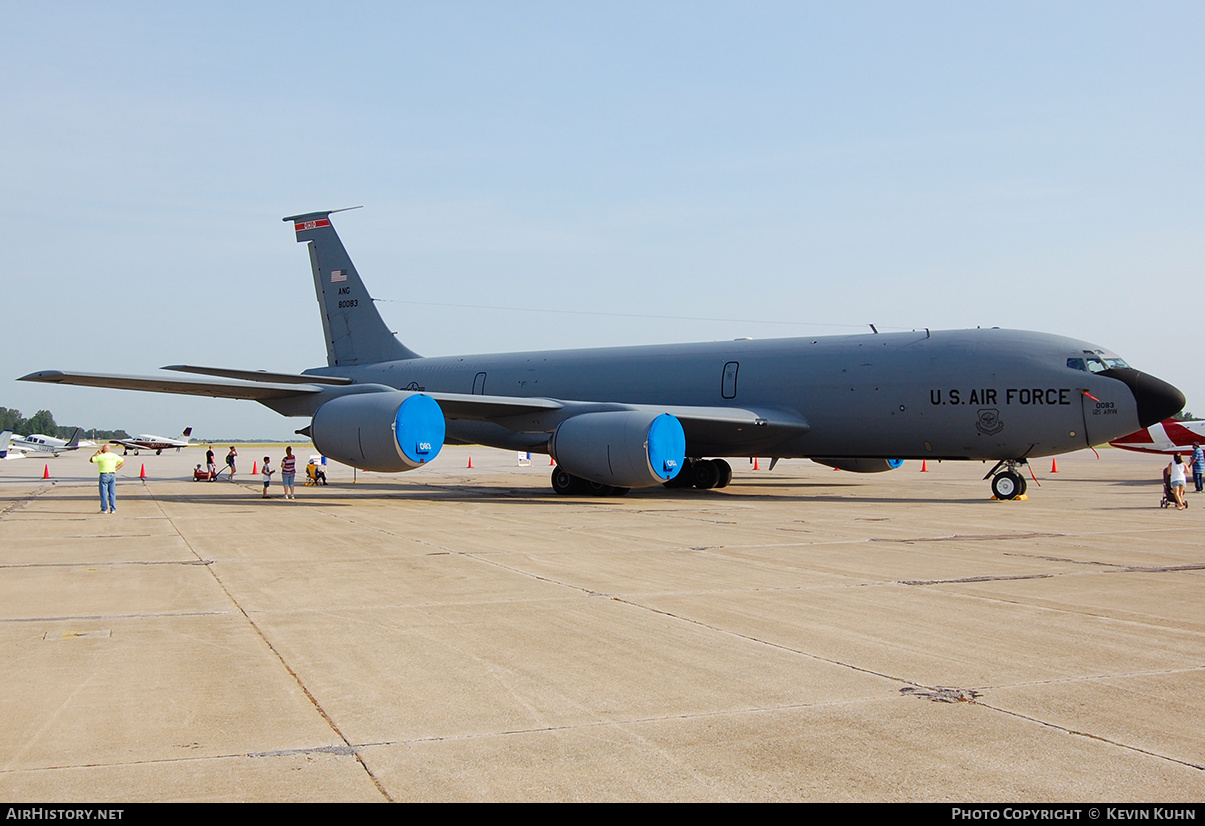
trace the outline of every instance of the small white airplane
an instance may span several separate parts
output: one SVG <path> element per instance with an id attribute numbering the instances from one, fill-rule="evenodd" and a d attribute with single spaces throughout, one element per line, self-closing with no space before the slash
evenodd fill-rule
<path id="1" fill-rule="evenodd" d="M 143 434 L 131 439 L 118 439 L 110 440 L 110 444 L 119 445 L 124 448 L 123 455 L 127 454 L 132 449 L 137 456 L 140 449 L 154 450 L 156 455 L 160 455 L 164 449 L 175 448 L 179 452 L 181 448 L 191 444 L 190 438 L 192 427 L 186 427 L 182 433 L 182 439 L 175 439 L 148 434 Z"/>
<path id="2" fill-rule="evenodd" d="M 0 433 L 0 459 L 15 459 L 24 458 L 25 454 L 21 451 L 10 447 L 10 445 L 13 434 L 11 430 L 5 430 Z"/>
<path id="3" fill-rule="evenodd" d="M 1145 429 L 1139 430 L 1109 442 L 1111 446 L 1131 451 L 1163 454 L 1192 453 L 1194 443 L 1205 444 L 1205 421 L 1177 421 L 1173 419 L 1166 419 Z"/>
<path id="4" fill-rule="evenodd" d="M 19 451 L 26 454 L 31 453 L 49 453 L 56 457 L 63 452 L 77 450 L 81 447 L 80 438 L 83 428 L 77 428 L 69 441 L 42 434 L 33 434 L 24 437 L 10 433 L 9 451 Z"/>

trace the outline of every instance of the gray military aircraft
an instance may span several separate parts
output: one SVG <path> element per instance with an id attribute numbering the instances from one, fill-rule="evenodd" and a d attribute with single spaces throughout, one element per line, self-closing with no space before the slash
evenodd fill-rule
<path id="1" fill-rule="evenodd" d="M 856 472 L 888 471 L 905 459 L 993 460 L 991 491 L 1002 500 L 1023 495 L 1027 484 L 1017 469 L 1031 459 L 1082 449 L 1152 425 L 1183 409 L 1185 398 L 1174 386 L 1130 367 L 1116 355 L 1089 343 L 1041 333 L 985 329 L 778 339 L 425 358 L 404 346 L 387 328 L 333 226 L 329 211 L 290 216 L 298 242 L 307 243 L 328 353 L 326 365 L 297 374 L 178 365 L 163 368 L 207 378 L 158 377 L 40 371 L 21 380 L 254 400 L 285 416 L 312 418 L 298 433 L 309 436 L 324 454 L 345 464 L 376 471 L 407 471 L 434 460 L 443 444 L 474 444 L 551 454 L 557 463 L 551 483 L 557 493 L 608 495 L 650 485 L 710 488 L 728 485 L 732 468 L 722 457 L 810 458 L 828 466 Z"/>

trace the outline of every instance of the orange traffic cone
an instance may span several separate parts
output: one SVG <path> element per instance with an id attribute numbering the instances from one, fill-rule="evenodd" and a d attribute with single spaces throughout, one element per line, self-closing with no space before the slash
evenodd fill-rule
<path id="1" fill-rule="evenodd" d="M 257 465 L 257 461 L 253 461 L 253 463 L 252 476 L 256 475 L 258 471 Z"/>
<path id="2" fill-rule="evenodd" d="M 468 459 L 467 469 L 472 469 L 473 467 L 472 459 L 471 454 Z"/>
<path id="3" fill-rule="evenodd" d="M 145 464 L 143 463 L 141 466 L 139 479 L 146 480 Z"/>
<path id="4" fill-rule="evenodd" d="M 1055 473 L 1059 472 L 1057 465 L 1057 458 L 1052 459 L 1052 464 L 1051 473 Z"/>
<path id="5" fill-rule="evenodd" d="M 550 455 L 550 462 L 549 466 L 551 467 L 555 466 L 555 459 Z"/>
<path id="6" fill-rule="evenodd" d="M 753 470 L 756 470 L 755 471 L 759 469 L 758 461 L 756 457 L 754 459 L 754 465 Z"/>
<path id="7" fill-rule="evenodd" d="M 922 460 L 922 465 L 921 472 L 927 472 L 927 464 L 926 460 Z"/>
<path id="8" fill-rule="evenodd" d="M 42 478 L 44 479 L 48 479 L 50 478 L 48 468 L 48 463 L 44 468 L 44 474 Z"/>

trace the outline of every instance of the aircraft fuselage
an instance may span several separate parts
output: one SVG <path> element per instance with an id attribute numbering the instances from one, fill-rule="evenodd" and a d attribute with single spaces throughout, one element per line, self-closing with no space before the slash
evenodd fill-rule
<path id="1" fill-rule="evenodd" d="M 362 366 L 316 368 L 307 374 L 348 376 L 356 382 L 404 390 L 654 405 L 727 406 L 778 411 L 797 416 L 808 424 L 807 432 L 789 437 L 759 438 L 755 432 L 744 445 L 690 443 L 696 455 L 767 455 L 783 457 L 865 457 L 969 459 L 1029 458 L 1057 454 L 1097 444 L 1136 429 L 1140 417 L 1131 387 L 1119 379 L 1068 367 L 1068 358 L 1098 350 L 1095 345 L 1049 334 L 994 329 L 759 340 L 407 359 Z M 505 448 L 541 450 L 548 434 L 535 431 L 547 422 L 541 419 L 528 430 L 513 422 L 448 421 L 448 441 L 485 444 Z M 315 396 L 306 406 L 315 409 L 326 399 Z M 280 412 L 312 415 L 313 410 Z"/>

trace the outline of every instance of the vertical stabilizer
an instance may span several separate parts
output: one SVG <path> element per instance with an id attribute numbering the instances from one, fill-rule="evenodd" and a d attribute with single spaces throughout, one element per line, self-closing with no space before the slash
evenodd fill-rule
<path id="1" fill-rule="evenodd" d="M 328 216 L 338 209 L 287 217 L 282 220 L 294 223 L 297 241 L 307 243 L 309 251 L 317 298 L 321 309 L 329 366 L 361 365 L 420 357 L 399 342 L 383 321 Z"/>

